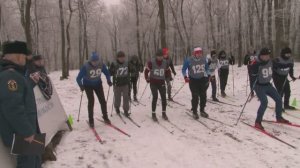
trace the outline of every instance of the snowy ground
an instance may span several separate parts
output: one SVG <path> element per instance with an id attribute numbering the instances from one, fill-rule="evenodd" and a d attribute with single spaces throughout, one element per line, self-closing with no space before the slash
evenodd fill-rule
<path id="1" fill-rule="evenodd" d="M 208 125 L 210 128 L 215 129 L 215 133 L 209 130 L 191 118 L 185 113 L 187 108 L 189 109 L 191 97 L 188 85 L 186 85 L 179 95 L 175 96 L 176 101 L 183 103 L 184 107 L 172 103 L 173 108 L 168 107 L 167 112 L 171 121 L 181 128 L 186 130 L 185 133 L 181 132 L 168 123 L 162 121 L 160 122 L 174 132 L 174 136 L 169 133 L 150 119 L 151 111 L 150 89 L 148 88 L 141 102 L 147 105 L 146 107 L 142 106 L 132 106 L 132 118 L 143 127 L 139 128 L 127 121 L 127 125 L 123 124 L 115 114 L 111 119 L 113 123 L 131 135 L 131 138 L 125 136 L 106 126 L 100 122 L 96 123 L 96 128 L 101 137 L 107 142 L 103 146 L 97 141 L 85 122 L 87 119 L 87 100 L 86 95 L 84 95 L 82 107 L 81 120 L 78 124 L 75 120 L 74 127 L 74 131 L 66 134 L 57 150 L 58 161 L 54 162 L 48 162 L 43 166 L 46 168 L 62 168 L 66 167 L 75 168 L 116 168 L 120 167 L 125 168 L 194 168 L 198 167 L 205 168 L 215 168 L 219 167 L 226 168 L 248 168 L 252 167 L 263 168 L 291 168 L 300 166 L 300 159 L 299 149 L 293 149 L 241 123 L 237 126 L 232 127 L 201 118 L 200 120 Z M 75 81 L 78 71 L 72 71 L 69 80 L 59 81 L 60 72 L 52 72 L 51 76 L 57 89 L 66 112 L 76 118 L 77 116 L 80 98 L 80 91 Z M 241 109 L 242 108 L 223 105 L 221 106 L 208 103 L 206 110 L 212 118 L 219 120 L 230 125 L 234 125 Z M 300 129 L 279 125 L 270 124 L 264 123 L 265 128 L 280 138 L 292 144 L 298 148 L 300 144 Z M 235 67 L 235 100 L 222 99 L 220 100 L 239 105 L 244 103 L 246 99 L 246 67 L 239 68 Z M 255 97 L 246 108 L 243 118 L 249 123 L 253 124 L 259 103 Z M 300 81 L 291 84 L 292 88 L 292 98 L 296 98 L 300 101 Z M 177 74 L 174 84 L 174 92 L 183 85 L 183 80 L 182 76 Z M 300 111 L 291 113 L 299 118 L 284 116 L 288 119 L 296 123 L 300 124 Z M 232 76 L 230 76 L 226 94 L 233 97 L 232 84 Z M 268 108 L 265 117 L 267 119 L 274 120 L 274 111 Z M 100 107 L 98 101 L 95 105 L 95 116 L 100 117 Z M 111 94 L 108 103 L 108 111 L 111 112 L 113 94 Z M 140 95 L 146 84 L 145 81 L 141 80 L 139 91 Z M 295 74 L 300 75 L 300 64 L 296 64 Z M 106 95 L 108 87 L 105 82 L 104 86 Z M 161 111 L 161 105 L 157 109 L 158 115 Z M 209 88 L 208 96 L 210 99 L 211 91 Z M 178 74 L 180 74 L 180 67 L 177 67 Z M 270 103 L 273 107 L 273 103 L 270 99 Z"/>

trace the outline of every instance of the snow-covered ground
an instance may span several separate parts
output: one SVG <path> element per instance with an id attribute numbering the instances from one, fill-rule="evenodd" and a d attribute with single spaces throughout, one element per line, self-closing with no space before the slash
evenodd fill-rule
<path id="1" fill-rule="evenodd" d="M 74 130 L 66 134 L 57 149 L 57 154 L 58 160 L 55 162 L 48 162 L 44 164 L 44 168 L 103 168 L 200 168 L 242 168 L 250 168 L 254 167 L 259 168 L 289 168 L 300 167 L 300 149 L 294 149 L 267 136 L 241 123 L 237 126 L 233 126 L 242 108 L 223 105 L 217 105 L 208 103 L 206 110 L 209 114 L 211 118 L 221 121 L 228 125 L 225 125 L 201 118 L 200 121 L 206 123 L 210 128 L 215 129 L 215 133 L 211 131 L 191 118 L 186 113 L 186 109 L 190 109 L 191 96 L 188 85 L 175 97 L 175 100 L 186 105 L 183 107 L 172 103 L 172 108 L 168 107 L 167 112 L 171 121 L 179 127 L 186 130 L 185 134 L 166 122 L 162 121 L 160 116 L 161 124 L 174 131 L 174 135 L 169 133 L 150 119 L 151 111 L 150 89 L 148 87 L 145 94 L 141 100 L 146 106 L 132 106 L 132 118 L 142 126 L 139 128 L 127 121 L 126 125 L 114 114 L 110 121 L 131 135 L 131 138 L 125 136 L 99 122 L 96 122 L 96 128 L 102 139 L 107 142 L 103 145 L 96 141 L 96 139 L 85 121 L 87 120 L 87 99 L 85 94 L 83 98 L 81 120 L 78 124 L 76 121 L 81 93 L 75 81 L 78 71 L 72 71 L 69 80 L 59 81 L 60 72 L 53 72 L 51 76 L 67 114 L 74 116 Z M 239 105 L 243 104 L 246 99 L 246 95 L 247 67 L 239 68 L 235 67 L 235 96 L 233 96 L 232 76 L 230 74 L 227 90 L 227 94 L 235 99 L 234 100 L 222 99 L 220 100 Z M 280 138 L 300 148 L 300 129 L 291 127 L 264 123 L 266 129 Z M 251 103 L 247 105 L 243 118 L 247 122 L 253 124 L 256 116 L 256 112 L 259 105 L 257 98 L 254 98 Z M 292 90 L 292 98 L 296 98 L 300 101 L 300 80 L 291 84 Z M 175 79 L 173 93 L 183 85 L 184 81 L 179 72 L 181 67 L 177 67 L 178 74 Z M 299 117 L 297 118 L 285 115 L 286 118 L 295 123 L 300 123 L 300 111 L 289 113 Z M 268 109 L 264 119 L 274 120 L 274 110 Z M 95 117 L 101 117 L 99 102 L 95 102 Z M 145 80 L 141 80 L 139 91 L 139 98 L 146 85 Z M 111 91 L 108 103 L 108 111 L 111 112 L 113 95 Z M 295 75 L 300 75 L 300 64 L 296 64 Z M 161 106 L 159 105 L 156 112 L 161 116 Z M 104 83 L 105 93 L 107 94 L 108 87 L 105 81 Z M 208 99 L 211 95 L 210 88 L 208 91 Z M 274 106 L 274 102 L 270 100 L 271 106 Z"/>

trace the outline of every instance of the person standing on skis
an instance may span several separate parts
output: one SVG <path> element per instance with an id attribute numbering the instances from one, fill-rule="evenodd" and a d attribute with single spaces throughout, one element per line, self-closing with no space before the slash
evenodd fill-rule
<path id="1" fill-rule="evenodd" d="M 220 66 L 219 61 L 217 57 L 217 54 L 215 50 L 212 50 L 210 54 L 210 59 L 208 60 L 210 73 L 211 76 L 210 81 L 212 88 L 212 100 L 216 102 L 220 102 L 219 101 L 216 96 L 217 90 L 217 85 L 216 81 L 215 72 Z"/>
<path id="2" fill-rule="evenodd" d="M 113 76 L 114 96 L 114 106 L 118 115 L 120 115 L 120 111 L 121 99 L 123 96 L 123 108 L 125 116 L 128 117 L 130 116 L 129 112 L 130 108 L 129 92 L 130 78 L 130 74 L 128 61 L 126 61 L 126 57 L 124 52 L 122 51 L 118 51 L 116 61 L 112 63 L 109 70 L 111 75 Z"/>
<path id="3" fill-rule="evenodd" d="M 282 100 L 280 96 L 276 90 L 272 85 L 270 82 L 272 78 L 273 71 L 272 70 L 273 64 L 272 66 L 272 62 L 270 59 L 271 50 L 267 48 L 263 48 L 260 52 L 257 60 L 251 67 L 251 71 L 256 78 L 256 80 L 254 84 L 255 91 L 261 103 L 257 113 L 257 117 L 255 122 L 255 126 L 257 129 L 264 130 L 264 127 L 262 126 L 262 122 L 264 114 L 267 108 L 268 103 L 268 99 L 267 96 L 271 97 L 275 102 L 276 104 L 276 111 L 275 109 L 277 122 L 284 123 L 289 123 L 289 121 L 283 118 L 282 115 Z"/>
<path id="4" fill-rule="evenodd" d="M 227 96 L 225 92 L 226 87 L 228 79 L 229 71 L 229 66 L 235 64 L 235 60 L 233 56 L 229 57 L 224 50 L 220 51 L 220 52 L 218 57 L 220 65 L 219 73 L 220 83 L 221 95 L 223 98 Z"/>
<path id="5" fill-rule="evenodd" d="M 200 115 L 205 118 L 209 117 L 207 113 L 206 114 L 205 109 L 207 98 L 207 90 L 209 85 L 209 81 L 210 75 L 208 62 L 206 57 L 203 56 L 203 53 L 202 48 L 198 47 L 196 48 L 195 48 L 193 52 L 193 56 L 190 57 L 186 59 L 183 65 L 182 72 L 184 79 L 186 83 L 189 83 L 190 90 L 192 95 L 192 107 L 193 115 L 195 119 L 199 119 L 198 110 L 199 98 L 200 96 Z"/>
<path id="6" fill-rule="evenodd" d="M 163 56 L 171 70 L 174 76 L 176 76 L 176 72 L 174 67 L 173 60 L 170 58 L 169 53 L 169 49 L 167 48 L 163 48 Z M 171 74 L 170 77 L 166 78 L 167 89 L 168 99 L 169 101 L 173 101 L 172 96 L 172 86 L 171 82 L 173 79 Z"/>
<path id="7" fill-rule="evenodd" d="M 276 88 L 281 97 L 283 97 L 284 94 L 284 109 L 289 110 L 295 110 L 295 107 L 290 106 L 289 102 L 291 93 L 290 84 L 289 80 L 288 79 L 288 74 L 294 82 L 296 79 L 294 76 L 294 61 L 292 57 L 292 50 L 289 48 L 287 47 L 281 50 L 281 56 L 273 60 L 273 80 Z"/>
<path id="8" fill-rule="evenodd" d="M 130 72 L 130 86 L 129 97 L 131 101 L 131 90 L 133 90 L 133 99 L 134 101 L 138 101 L 137 98 L 137 85 L 139 78 L 139 73 L 142 73 L 143 71 L 143 65 L 139 59 L 138 56 L 134 55 L 135 56 L 132 56 L 129 62 L 129 67 L 131 71 Z"/>
<path id="9" fill-rule="evenodd" d="M 104 121 L 109 124 L 111 122 L 110 121 L 107 114 L 107 102 L 106 102 L 102 84 L 101 75 L 101 73 L 104 73 L 106 77 L 108 85 L 112 87 L 112 83 L 111 81 L 109 72 L 106 66 L 107 65 L 104 65 L 100 59 L 99 55 L 95 52 L 93 52 L 88 62 L 84 64 L 85 65 L 81 68 L 76 80 L 82 92 L 85 91 L 88 99 L 88 104 L 89 124 L 92 129 L 94 126 L 94 93 L 96 94 L 99 101 L 101 105 L 101 108 Z"/>
<path id="10" fill-rule="evenodd" d="M 164 120 L 168 120 L 166 113 L 167 100 L 166 99 L 166 86 L 165 84 L 166 78 L 170 78 L 171 74 L 171 72 L 167 62 L 163 57 L 163 50 L 159 49 L 156 54 L 156 58 L 153 59 L 147 63 L 147 66 L 144 73 L 147 83 L 150 83 L 150 86 L 152 94 L 152 117 L 153 121 L 157 122 L 158 120 L 156 116 L 156 108 L 158 97 L 158 92 L 160 93 L 162 105 L 162 116 Z"/>

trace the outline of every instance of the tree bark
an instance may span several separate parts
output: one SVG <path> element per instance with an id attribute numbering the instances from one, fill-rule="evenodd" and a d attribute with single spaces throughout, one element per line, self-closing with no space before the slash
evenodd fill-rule
<path id="1" fill-rule="evenodd" d="M 161 47 L 163 48 L 167 48 L 166 33 L 166 24 L 165 20 L 164 5 L 163 0 L 158 0 L 159 8 L 160 25 L 160 33 Z"/>
<path id="2" fill-rule="evenodd" d="M 135 5 L 136 21 L 136 41 L 137 39 L 136 43 L 137 42 L 138 55 L 140 62 L 142 59 L 142 53 L 140 39 L 140 26 L 139 13 L 139 9 L 138 0 L 135 0 Z"/>
<path id="3" fill-rule="evenodd" d="M 60 17 L 61 34 L 61 58 L 62 64 L 61 62 L 62 66 L 62 75 L 60 79 L 63 80 L 63 79 L 67 79 L 66 61 L 65 58 L 65 23 L 64 18 L 63 7 L 62 0 L 59 0 Z"/>
<path id="4" fill-rule="evenodd" d="M 242 40 L 242 13 L 241 0 L 238 0 L 238 66 L 241 67 L 242 65 L 242 49 L 243 45 Z"/>

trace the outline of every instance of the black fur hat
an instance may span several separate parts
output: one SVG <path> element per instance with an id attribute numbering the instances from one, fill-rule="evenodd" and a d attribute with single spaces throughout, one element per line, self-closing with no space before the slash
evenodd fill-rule
<path id="1" fill-rule="evenodd" d="M 5 56 L 7 54 L 21 54 L 28 55 L 28 51 L 27 44 L 24 42 L 18 41 L 15 41 L 11 42 L 6 42 L 4 43 L 2 49 L 3 47 L 3 56 Z"/>

